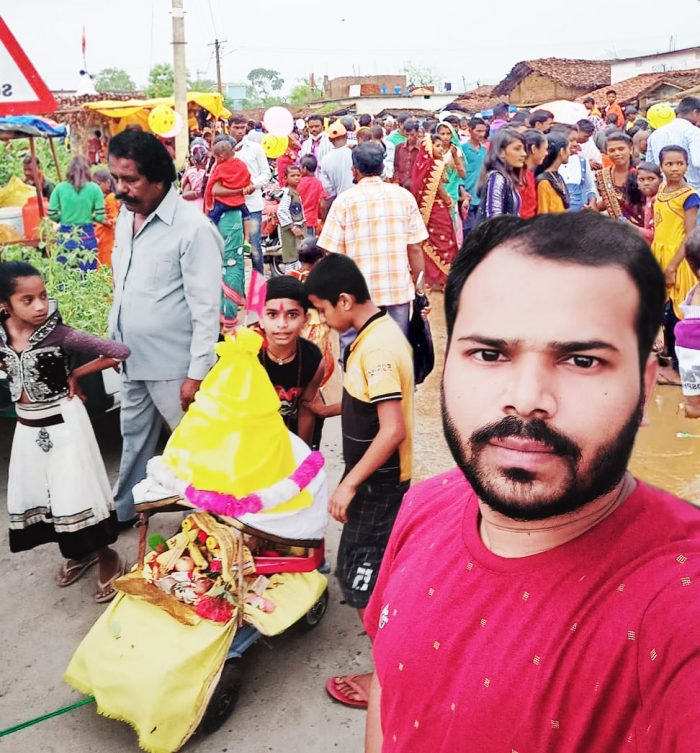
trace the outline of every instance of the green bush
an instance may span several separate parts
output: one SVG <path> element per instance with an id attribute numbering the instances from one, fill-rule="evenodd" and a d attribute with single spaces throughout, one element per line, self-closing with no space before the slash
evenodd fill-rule
<path id="1" fill-rule="evenodd" d="M 5 185 L 13 175 L 23 179 L 23 170 L 22 161 L 25 155 L 30 153 L 28 139 L 18 139 L 7 141 L 0 141 L 0 185 Z M 58 181 L 58 177 L 48 139 L 44 138 L 35 138 L 34 142 L 37 156 L 41 167 L 47 178 L 54 183 Z M 54 139 L 54 145 L 56 149 L 59 165 L 64 179 L 71 158 L 71 154 L 64 143 L 58 139 Z"/>
<path id="2" fill-rule="evenodd" d="M 107 337 L 108 316 L 112 301 L 112 276 L 110 267 L 101 267 L 84 273 L 78 266 L 79 262 L 94 259 L 95 252 L 65 249 L 66 242 L 78 239 L 79 233 L 59 237 L 49 221 L 43 220 L 41 228 L 41 249 L 15 244 L 1 248 L 3 261 L 24 260 L 36 267 L 44 279 L 49 295 L 56 300 L 64 322 L 73 327 L 101 337 Z"/>

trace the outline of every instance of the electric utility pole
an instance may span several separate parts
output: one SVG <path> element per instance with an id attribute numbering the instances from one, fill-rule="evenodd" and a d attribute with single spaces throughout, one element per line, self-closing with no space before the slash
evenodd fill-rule
<path id="1" fill-rule="evenodd" d="M 185 55 L 185 36 L 183 0 L 171 0 L 173 48 L 174 94 L 175 111 L 182 117 L 183 127 L 175 138 L 175 164 L 178 169 L 182 168 L 185 164 L 189 143 L 187 101 L 187 77 Z"/>
<path id="2" fill-rule="evenodd" d="M 217 38 L 214 43 L 208 46 L 214 46 L 216 65 L 217 87 L 219 93 L 223 95 L 223 90 L 221 72 L 221 49 L 227 40 L 220 40 Z"/>

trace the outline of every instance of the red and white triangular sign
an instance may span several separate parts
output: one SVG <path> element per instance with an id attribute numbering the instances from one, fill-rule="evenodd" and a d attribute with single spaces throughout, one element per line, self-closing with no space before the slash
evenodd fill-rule
<path id="1" fill-rule="evenodd" d="M 16 115 L 50 113 L 55 110 L 56 104 L 53 96 L 22 49 L 2 18 L 0 16 L 0 115 Z"/>

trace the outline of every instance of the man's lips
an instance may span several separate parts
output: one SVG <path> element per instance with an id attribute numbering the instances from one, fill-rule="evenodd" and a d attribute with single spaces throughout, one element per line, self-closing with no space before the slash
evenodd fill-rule
<path id="1" fill-rule="evenodd" d="M 490 440 L 489 445 L 495 455 L 497 465 L 507 468 L 520 468 L 526 470 L 535 470 L 548 463 L 559 456 L 551 446 L 530 439 L 514 437 Z"/>

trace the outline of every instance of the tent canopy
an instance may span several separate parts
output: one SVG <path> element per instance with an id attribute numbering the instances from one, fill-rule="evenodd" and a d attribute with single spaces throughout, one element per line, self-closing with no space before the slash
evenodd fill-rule
<path id="1" fill-rule="evenodd" d="M 66 137 L 66 126 L 37 116 L 23 115 L 25 116 L 16 116 L 0 117 L 0 139 L 10 139 L 25 138 L 30 136 L 47 137 Z"/>
<path id="2" fill-rule="evenodd" d="M 82 107 L 94 110 L 107 117 L 118 119 L 131 117 L 150 110 L 159 105 L 174 107 L 174 97 L 170 97 L 141 100 L 133 99 L 125 101 L 107 100 L 85 103 Z M 227 118 L 231 116 L 231 112 L 223 106 L 223 97 L 220 93 L 202 92 L 188 92 L 187 97 L 188 104 L 193 102 L 210 112 L 215 118 Z"/>

